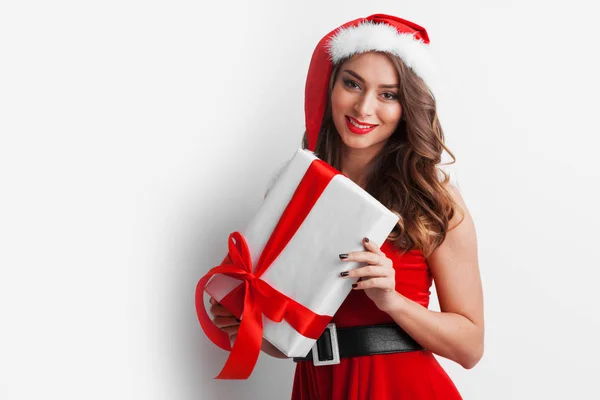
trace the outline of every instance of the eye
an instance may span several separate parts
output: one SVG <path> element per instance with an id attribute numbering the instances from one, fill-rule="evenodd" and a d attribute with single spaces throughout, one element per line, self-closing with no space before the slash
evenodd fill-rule
<path id="1" fill-rule="evenodd" d="M 352 80 L 348 79 L 344 79 L 343 81 L 345 85 L 351 88 L 356 88 L 360 89 L 360 87 L 357 83 Z"/>
<path id="2" fill-rule="evenodd" d="M 383 95 L 386 99 L 387 100 L 394 100 L 398 99 L 398 96 L 396 94 L 389 92 L 385 92 L 387 93 L 383 93 Z"/>

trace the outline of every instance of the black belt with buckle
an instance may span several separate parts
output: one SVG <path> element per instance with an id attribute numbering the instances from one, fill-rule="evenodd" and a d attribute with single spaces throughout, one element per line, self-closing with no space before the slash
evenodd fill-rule
<path id="1" fill-rule="evenodd" d="M 390 324 L 337 328 L 334 323 L 330 323 L 316 342 L 311 351 L 304 357 L 293 357 L 294 362 L 313 360 L 315 366 L 336 364 L 340 364 L 340 358 L 413 351 L 424 350 L 424 348 L 420 345 L 395 323 Z M 312 356 L 315 352 L 319 356 L 314 361 Z"/>

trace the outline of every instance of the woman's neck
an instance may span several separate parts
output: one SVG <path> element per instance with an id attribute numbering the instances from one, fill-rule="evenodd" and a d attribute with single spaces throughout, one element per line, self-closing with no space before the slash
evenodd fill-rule
<path id="1" fill-rule="evenodd" d="M 340 161 L 340 171 L 350 179 L 364 189 L 366 185 L 366 177 L 367 169 L 372 160 L 373 160 L 381 149 L 372 148 L 358 149 L 350 148 L 346 146 L 342 146 Z"/>

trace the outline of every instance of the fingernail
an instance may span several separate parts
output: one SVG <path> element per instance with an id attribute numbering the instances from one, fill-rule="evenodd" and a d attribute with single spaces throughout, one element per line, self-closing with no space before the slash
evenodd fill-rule
<path id="1" fill-rule="evenodd" d="M 340 276 L 344 277 L 349 275 L 349 272 L 347 271 L 343 271 L 345 272 L 342 272 L 341 271 Z"/>
<path id="2" fill-rule="evenodd" d="M 364 237 L 366 238 L 364 239 L 366 243 L 369 243 L 369 238 L 368 237 Z"/>
<path id="3" fill-rule="evenodd" d="M 352 288 L 356 288 L 357 286 L 357 284 L 352 284 Z"/>
<path id="4" fill-rule="evenodd" d="M 339 258 L 341 259 L 345 259 L 348 258 L 348 254 L 344 253 L 343 254 L 339 254 Z"/>

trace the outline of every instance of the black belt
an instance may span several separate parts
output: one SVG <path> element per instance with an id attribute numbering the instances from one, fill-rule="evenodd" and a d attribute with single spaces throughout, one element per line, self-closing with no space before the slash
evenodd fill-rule
<path id="1" fill-rule="evenodd" d="M 401 328 L 396 323 L 388 324 L 342 328 L 336 328 L 334 324 L 330 324 L 317 341 L 310 352 L 304 357 L 293 357 L 294 362 L 313 360 L 313 353 L 316 349 L 318 356 L 318 360 L 314 360 L 314 365 L 322 365 L 339 364 L 341 358 L 390 353 L 425 350 Z"/>

